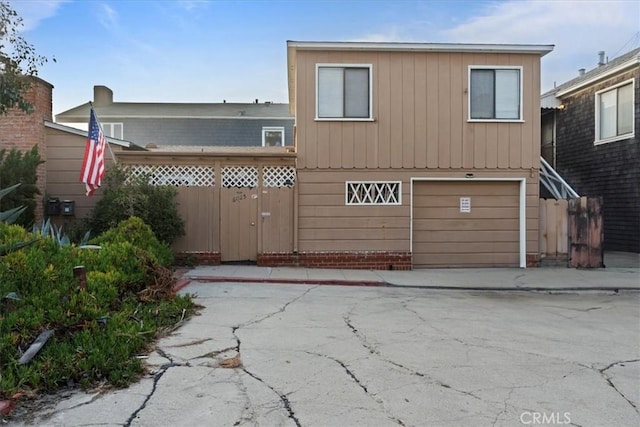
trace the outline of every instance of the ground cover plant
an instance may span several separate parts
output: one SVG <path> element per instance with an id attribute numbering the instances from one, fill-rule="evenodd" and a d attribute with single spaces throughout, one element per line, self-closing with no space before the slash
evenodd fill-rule
<path id="1" fill-rule="evenodd" d="M 99 244 L 100 249 L 86 249 L 73 244 L 62 245 L 54 238 L 27 231 L 23 227 L 0 222 L 0 247 L 6 248 L 0 258 L 0 400 L 51 392 L 70 386 L 90 387 L 99 384 L 126 386 L 144 373 L 144 367 L 139 356 L 145 353 L 158 336 L 172 330 L 193 313 L 194 305 L 189 296 L 176 296 L 173 291 L 174 280 L 170 268 L 172 260 L 169 245 L 159 242 L 146 224 L 138 218 L 134 217 L 120 223 L 117 227 L 99 236 L 90 243 Z M 52 331 L 52 335 L 38 353 L 27 363 L 20 363 L 21 356 L 43 331 Z M 86 287 L 74 276 L 73 268 L 82 264 L 86 271 Z"/>

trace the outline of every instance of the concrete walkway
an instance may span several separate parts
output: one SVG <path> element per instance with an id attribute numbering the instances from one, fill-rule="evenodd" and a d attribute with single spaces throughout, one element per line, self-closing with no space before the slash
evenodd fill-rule
<path id="1" fill-rule="evenodd" d="M 183 277 L 182 287 L 191 281 L 224 282 L 280 283 L 391 286 L 415 287 L 439 289 L 513 290 L 563 291 L 561 290 L 640 290 L 640 267 L 619 267 L 596 269 L 571 269 L 562 267 L 521 269 L 516 268 L 448 269 L 426 269 L 406 271 L 327 269 L 284 267 L 280 268 L 234 265 L 222 265 L 218 266 L 199 266 L 187 272 Z"/>

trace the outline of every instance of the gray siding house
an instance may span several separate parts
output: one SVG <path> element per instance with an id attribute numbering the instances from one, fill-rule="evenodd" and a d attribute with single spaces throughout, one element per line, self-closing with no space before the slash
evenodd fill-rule
<path id="1" fill-rule="evenodd" d="M 640 252 L 640 139 L 638 135 L 640 128 L 640 47 L 609 61 L 601 51 L 598 66 L 588 71 L 582 69 L 577 77 L 542 95 L 541 105 L 542 109 L 542 153 L 545 158 L 581 196 L 601 196 L 603 200 L 604 250 Z"/>
<path id="2" fill-rule="evenodd" d="M 288 105 L 268 102 L 238 103 L 157 103 L 114 102 L 112 90 L 105 86 L 94 86 L 94 97 L 93 106 L 107 136 L 130 141 L 140 146 L 193 146 L 230 147 L 293 146 L 293 138 L 294 118 L 290 115 Z M 62 124 L 86 129 L 89 116 L 90 103 L 83 104 L 56 115 L 56 122 Z"/>

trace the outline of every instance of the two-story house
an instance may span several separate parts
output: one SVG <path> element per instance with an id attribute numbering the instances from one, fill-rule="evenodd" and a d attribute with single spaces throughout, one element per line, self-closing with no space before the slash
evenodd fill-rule
<path id="1" fill-rule="evenodd" d="M 588 71 L 581 69 L 577 77 L 556 87 L 542 95 L 542 142 L 546 160 L 582 195 L 602 197 L 605 251 L 623 251 L 640 252 L 640 140 L 635 132 L 640 126 L 640 47 L 609 61 L 605 59 L 605 53 L 601 51 L 597 67 Z"/>
<path id="2" fill-rule="evenodd" d="M 140 146 L 159 147 L 174 146 L 245 147 L 276 147 L 291 146 L 293 142 L 293 118 L 289 113 L 288 105 L 256 100 L 252 103 L 168 103 L 114 102 L 112 90 L 105 86 L 94 86 L 94 96 L 93 105 L 104 131 L 107 136 L 133 142 Z M 90 103 L 86 103 L 56 115 L 56 122 L 61 124 L 86 130 L 89 115 Z"/>
<path id="3" fill-rule="evenodd" d="M 288 42 L 289 105 L 296 120 L 297 194 L 295 253 L 291 255 L 311 265 L 355 266 L 376 264 L 376 268 L 387 268 L 477 266 L 524 266 L 537 263 L 540 148 L 540 58 L 554 49 L 552 45 L 533 45 L 325 42 Z"/>

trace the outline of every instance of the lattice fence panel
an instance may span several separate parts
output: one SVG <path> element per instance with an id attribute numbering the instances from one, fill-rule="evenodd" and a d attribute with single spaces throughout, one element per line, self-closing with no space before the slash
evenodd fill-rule
<path id="1" fill-rule="evenodd" d="M 346 182 L 346 205 L 399 205 L 401 202 L 401 182 Z"/>
<path id="2" fill-rule="evenodd" d="M 145 176 L 149 178 L 149 184 L 154 185 L 192 186 L 201 187 L 211 187 L 215 186 L 214 168 L 211 166 L 195 165 L 132 165 L 127 168 L 131 177 L 140 177 Z"/>
<path id="3" fill-rule="evenodd" d="M 258 168 L 255 166 L 227 166 L 222 168 L 222 186 L 226 188 L 253 188 L 257 187 L 258 181 Z"/>
<path id="4" fill-rule="evenodd" d="M 263 166 L 263 185 L 266 187 L 288 187 L 290 188 L 294 186 L 296 178 L 296 170 L 294 166 Z"/>

